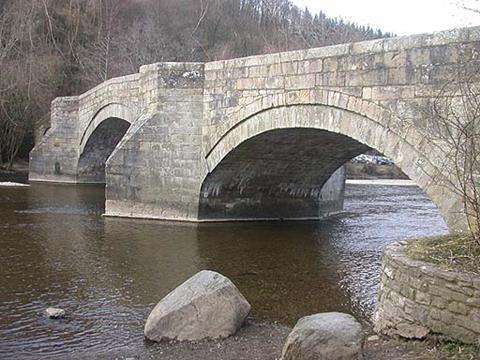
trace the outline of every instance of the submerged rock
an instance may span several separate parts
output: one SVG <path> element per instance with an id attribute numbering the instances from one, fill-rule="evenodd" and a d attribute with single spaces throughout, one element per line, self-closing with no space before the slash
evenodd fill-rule
<path id="1" fill-rule="evenodd" d="M 65 310 L 58 308 L 48 307 L 45 311 L 48 317 L 52 319 L 56 319 L 63 318 L 65 315 Z"/>
<path id="2" fill-rule="evenodd" d="M 251 308 L 247 301 L 232 282 L 227 278 L 218 273 L 210 271 L 201 271 L 175 289 L 159 302 L 150 314 L 147 320 L 144 331 L 145 337 L 153 341 L 172 340 L 200 340 L 206 338 L 223 338 L 232 335 L 241 327 Z"/>
<path id="3" fill-rule="evenodd" d="M 353 316 L 347 314 L 331 312 L 333 313 L 322 313 L 304 317 L 299 320 L 292 331 L 289 335 L 283 349 L 282 356 L 282 360 L 350 360 L 362 358 L 363 344 L 364 337 L 362 331 L 362 327 Z"/>

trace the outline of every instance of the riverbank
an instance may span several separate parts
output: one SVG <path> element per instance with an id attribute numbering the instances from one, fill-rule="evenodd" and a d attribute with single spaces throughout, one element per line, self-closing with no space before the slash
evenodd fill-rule
<path id="1" fill-rule="evenodd" d="M 252 320 L 248 320 L 245 326 L 240 329 L 235 335 L 225 339 L 217 340 L 209 340 L 194 342 L 178 342 L 174 341 L 161 343 L 154 343 L 146 342 L 147 354 L 139 355 L 135 352 L 130 352 L 126 349 L 116 352 L 105 354 L 78 354 L 78 360 L 86 356 L 91 358 L 146 359 L 155 359 L 160 354 L 162 360 L 198 360 L 202 359 L 217 360 L 277 360 L 281 358 L 282 349 L 291 328 L 277 323 L 258 323 Z M 404 360 L 470 360 L 477 359 L 479 355 L 478 348 L 441 340 L 433 337 L 423 341 L 410 341 L 377 337 L 368 329 L 367 339 L 364 349 L 364 360 L 383 360 L 387 359 Z"/>
<path id="2" fill-rule="evenodd" d="M 375 331 L 388 336 L 399 336 L 411 339 L 424 339 L 433 335 L 472 345 L 464 346 L 472 350 L 472 359 L 480 359 L 480 349 L 478 341 L 480 333 L 477 320 L 479 308 L 477 296 L 480 292 L 480 285 L 478 275 L 479 255 L 478 246 L 470 236 L 449 235 L 416 240 L 398 242 L 387 247 L 384 253 L 383 268 L 376 312 L 374 316 L 375 322 Z"/>
<path id="3" fill-rule="evenodd" d="M 358 163 L 348 162 L 346 165 L 347 179 L 352 184 L 371 184 L 367 181 L 373 181 L 377 184 L 394 185 L 414 185 L 400 169 L 394 165 L 386 165 L 370 163 Z M 28 161 L 22 160 L 15 162 L 12 168 L 8 170 L 0 165 L 0 181 L 13 181 L 28 182 L 28 177 L 29 165 Z"/>
<path id="4" fill-rule="evenodd" d="M 416 185 L 412 180 L 396 179 L 347 179 L 345 184 L 354 185 L 372 185 L 393 186 L 416 186 Z"/>
<path id="5" fill-rule="evenodd" d="M 28 177 L 29 165 L 27 161 L 20 161 L 15 163 L 11 169 L 0 166 L 0 182 L 15 182 L 28 183 Z"/>
<path id="6" fill-rule="evenodd" d="M 291 329 L 289 327 L 275 323 L 257 323 L 249 319 L 246 324 L 234 335 L 225 339 L 190 342 L 151 343 L 147 345 L 155 348 L 156 354 L 161 354 L 162 360 L 196 360 L 200 359 L 219 360 L 273 360 L 280 359 L 283 345 Z"/>
<path id="7" fill-rule="evenodd" d="M 467 273 L 472 273 L 480 275 L 480 244 L 475 241 L 470 235 L 449 235 L 420 239 L 416 241 L 409 242 L 407 249 L 407 254 L 415 260 L 423 261 L 437 265 L 446 270 Z"/>
<path id="8" fill-rule="evenodd" d="M 345 164 L 347 177 L 349 179 L 365 179 L 363 180 L 372 179 L 400 179 L 409 180 L 408 176 L 404 174 L 400 168 L 393 164 L 360 163 L 350 161 Z"/>

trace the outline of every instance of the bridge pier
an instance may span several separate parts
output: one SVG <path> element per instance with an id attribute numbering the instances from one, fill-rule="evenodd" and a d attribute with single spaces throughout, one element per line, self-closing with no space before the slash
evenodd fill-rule
<path id="1" fill-rule="evenodd" d="M 189 221 L 196 221 L 198 213 L 198 202 L 201 184 L 207 172 L 202 147 L 203 101 L 203 64 L 187 63 L 172 64 L 166 63 L 142 67 L 141 72 L 148 74 L 153 81 L 149 83 L 148 113 L 139 118 L 119 144 L 107 162 L 106 173 L 106 215 Z"/>
<path id="2" fill-rule="evenodd" d="M 78 151 L 78 113 L 79 101 L 77 97 L 56 98 L 52 103 L 51 110 L 51 128 L 44 136 L 41 142 L 37 144 L 30 154 L 29 165 L 29 180 L 47 182 L 72 183 L 77 183 L 77 165 L 79 156 Z"/>

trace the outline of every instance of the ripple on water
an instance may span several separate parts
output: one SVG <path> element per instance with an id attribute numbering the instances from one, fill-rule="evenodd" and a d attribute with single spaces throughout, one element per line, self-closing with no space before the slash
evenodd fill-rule
<path id="1" fill-rule="evenodd" d="M 231 278 L 250 301 L 255 319 L 275 321 L 291 325 L 301 316 L 321 311 L 342 311 L 352 313 L 367 324 L 373 312 L 383 249 L 390 243 L 401 239 L 446 233 L 446 227 L 435 207 L 417 187 L 400 186 L 347 185 L 344 213 L 320 222 L 189 224 L 172 224 L 150 221 L 105 218 L 99 215 L 104 211 L 104 189 L 100 187 L 31 187 L 27 189 L 0 189 L 0 247 L 2 251 L 0 286 L 0 358 L 52 358 L 80 354 L 91 355 L 121 349 L 138 356 L 156 355 L 156 346 L 145 346 L 143 338 L 143 324 L 153 306 L 174 287 L 201 269 L 216 270 Z M 53 321 L 46 318 L 42 312 L 49 306 L 58 306 L 68 311 L 65 319 Z"/>

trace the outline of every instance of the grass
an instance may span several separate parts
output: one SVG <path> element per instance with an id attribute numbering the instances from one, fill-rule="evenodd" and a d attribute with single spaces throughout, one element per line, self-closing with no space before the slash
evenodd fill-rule
<path id="1" fill-rule="evenodd" d="M 465 344 L 452 340 L 440 340 L 437 346 L 441 353 L 445 353 L 448 357 L 446 358 L 453 359 L 472 359 L 472 360 L 480 358 L 480 345 L 472 344 Z"/>
<path id="2" fill-rule="evenodd" d="M 448 235 L 435 237 L 425 238 L 409 242 L 407 249 L 407 253 L 412 259 L 428 262 L 439 266 L 448 270 L 460 271 L 469 273 L 480 274 L 480 247 L 471 236 L 461 235 Z"/>
<path id="3" fill-rule="evenodd" d="M 397 338 L 381 338 L 376 342 L 367 342 L 365 354 L 367 359 L 420 360 L 480 360 L 480 344 L 466 344 L 437 335 L 432 335 L 424 340 L 416 340 Z"/>

